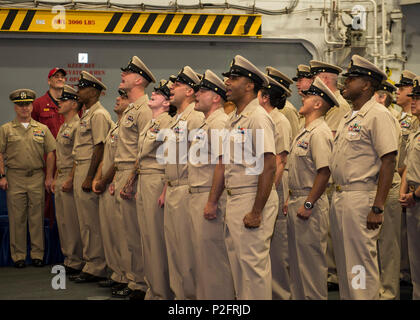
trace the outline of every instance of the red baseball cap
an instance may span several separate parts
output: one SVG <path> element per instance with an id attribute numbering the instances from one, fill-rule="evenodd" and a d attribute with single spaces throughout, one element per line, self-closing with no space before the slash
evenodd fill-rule
<path id="1" fill-rule="evenodd" d="M 56 67 L 52 69 L 51 69 L 48 74 L 48 78 L 49 78 L 55 74 L 60 71 L 65 75 L 63 76 L 66 76 L 66 72 L 65 70 L 61 68 Z"/>

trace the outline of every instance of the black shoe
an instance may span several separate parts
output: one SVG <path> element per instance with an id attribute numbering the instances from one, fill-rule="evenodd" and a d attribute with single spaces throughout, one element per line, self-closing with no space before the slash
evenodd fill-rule
<path id="1" fill-rule="evenodd" d="M 43 267 L 44 265 L 43 261 L 39 259 L 32 259 L 32 265 L 35 267 Z"/>
<path id="2" fill-rule="evenodd" d="M 125 298 L 131 295 L 134 292 L 127 286 L 120 290 L 112 291 L 112 296 L 118 298 Z"/>
<path id="3" fill-rule="evenodd" d="M 331 291 L 339 291 L 339 285 L 337 283 L 329 282 L 327 284 L 328 289 L 329 293 Z"/>
<path id="4" fill-rule="evenodd" d="M 66 275 L 70 276 L 73 275 L 79 275 L 81 272 L 81 270 L 75 269 L 71 267 L 65 266 Z"/>
<path id="5" fill-rule="evenodd" d="M 118 283 L 111 279 L 105 279 L 107 280 L 103 280 L 99 282 L 98 281 L 98 286 L 105 288 L 109 288 L 115 285 L 116 284 Z"/>
<path id="6" fill-rule="evenodd" d="M 68 276 L 68 279 L 71 281 L 75 281 L 75 279 L 79 277 L 81 273 L 81 272 L 73 274 L 72 274 Z"/>
<path id="7" fill-rule="evenodd" d="M 144 300 L 146 294 L 147 293 L 141 290 L 133 290 L 131 294 L 129 296 L 129 300 Z"/>
<path id="8" fill-rule="evenodd" d="M 107 278 L 95 276 L 85 272 L 81 272 L 78 277 L 74 279 L 74 282 L 77 283 L 87 283 L 98 282 L 106 279 Z"/>
<path id="9" fill-rule="evenodd" d="M 19 268 L 25 268 L 26 266 L 25 261 L 23 260 L 19 260 L 14 263 L 14 267 Z"/>
<path id="10" fill-rule="evenodd" d="M 127 287 L 129 285 L 126 283 L 120 283 L 116 282 L 115 285 L 114 284 L 111 288 L 111 292 L 118 291 L 123 289 Z"/>

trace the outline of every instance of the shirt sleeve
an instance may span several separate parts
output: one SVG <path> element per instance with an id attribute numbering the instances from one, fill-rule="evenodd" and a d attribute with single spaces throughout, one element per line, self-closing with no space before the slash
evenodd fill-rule
<path id="1" fill-rule="evenodd" d="M 378 113 L 373 119 L 371 130 L 372 144 L 376 152 L 380 158 L 386 154 L 398 151 L 398 134 L 393 121 L 392 116 L 389 112 Z"/>
<path id="2" fill-rule="evenodd" d="M 316 170 L 318 170 L 325 167 L 329 167 L 330 162 L 332 154 L 333 143 L 332 134 L 323 130 L 316 130 L 310 140 L 312 156 L 313 160 Z"/>
<path id="3" fill-rule="evenodd" d="M 2 127 L 4 126 L 0 127 L 0 153 L 5 153 L 7 144 L 6 138 L 7 140 L 7 135 L 6 135 L 4 127 Z"/>
<path id="4" fill-rule="evenodd" d="M 140 109 L 138 114 L 137 121 L 138 133 L 142 132 L 152 118 L 152 114 L 150 109 L 147 105 L 143 105 Z"/>
<path id="5" fill-rule="evenodd" d="M 31 115 L 32 119 L 34 119 L 34 120 L 39 122 L 39 112 L 40 104 L 38 100 L 38 99 L 33 102 L 33 109 Z"/>
<path id="6" fill-rule="evenodd" d="M 51 152 L 55 150 L 56 150 L 56 141 L 48 127 L 46 127 L 45 141 L 44 144 L 44 152 L 47 153 Z"/>
<path id="7" fill-rule="evenodd" d="M 104 114 L 100 112 L 96 112 L 92 117 L 90 121 L 91 121 L 91 127 L 92 133 L 93 143 L 95 146 L 101 143 L 105 143 L 106 139 L 108 133 L 111 128 L 111 124 L 110 122 Z"/>
<path id="8" fill-rule="evenodd" d="M 256 148 L 258 144 L 263 143 L 263 153 L 269 153 L 276 154 L 275 142 L 274 133 L 274 125 L 273 121 L 268 114 L 257 113 L 251 126 L 253 137 L 253 143 Z"/>

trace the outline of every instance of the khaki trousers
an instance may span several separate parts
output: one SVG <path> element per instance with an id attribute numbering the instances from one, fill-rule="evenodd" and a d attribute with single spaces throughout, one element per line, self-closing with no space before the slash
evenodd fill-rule
<path id="1" fill-rule="evenodd" d="M 218 204 L 217 213 L 217 218 L 213 220 L 206 220 L 203 215 L 204 208 L 208 201 L 209 191 L 198 193 L 191 193 L 189 197 L 189 207 L 192 220 L 193 234 L 193 241 L 195 245 L 195 249 L 197 266 L 197 299 L 204 300 L 233 300 L 235 297 L 234 288 L 224 236 L 224 220 L 225 214 L 223 202 L 226 200 L 225 192 Z"/>
<path id="2" fill-rule="evenodd" d="M 377 245 L 377 241 L 379 237 L 380 229 L 372 230 L 367 230 L 367 216 L 370 211 L 377 191 L 341 191 L 333 194 L 330 218 L 331 226 L 331 233 L 333 242 L 338 274 L 340 291 L 340 298 L 343 300 L 372 300 L 379 299 L 379 292 L 380 284 Z"/>
<path id="3" fill-rule="evenodd" d="M 408 246 L 410 261 L 411 278 L 413 286 L 413 300 L 420 300 L 420 203 L 418 203 L 413 207 L 407 209 L 407 226 Z"/>
<path id="4" fill-rule="evenodd" d="M 77 165 L 75 170 L 73 188 L 74 186 L 74 196 L 78 217 L 83 248 L 83 260 L 86 261 L 82 271 L 99 277 L 106 277 L 106 265 L 102 240 L 99 215 L 99 196 L 92 192 L 84 192 L 82 189 L 82 185 L 85 179 L 89 169 L 90 161 L 83 161 Z"/>
<path id="5" fill-rule="evenodd" d="M 147 286 L 144 279 L 144 266 L 143 251 L 141 237 L 141 232 L 137 214 L 136 199 L 128 200 L 121 199 L 120 192 L 128 180 L 131 175 L 133 167 L 123 170 L 118 170 L 115 175 L 114 179 L 115 187 L 116 207 L 119 212 L 118 214 L 121 215 L 123 224 L 124 232 L 128 249 L 128 268 L 126 276 L 129 282 L 128 287 L 132 290 L 141 290 L 145 292 L 147 291 Z"/>
<path id="6" fill-rule="evenodd" d="M 408 249 L 407 228 L 407 216 L 406 211 L 408 211 L 404 208 L 401 212 L 401 249 L 400 272 L 400 279 L 403 280 L 407 282 L 411 282 L 411 278 L 410 265 Z"/>
<path id="7" fill-rule="evenodd" d="M 175 295 L 175 299 L 180 300 L 191 299 L 196 299 L 196 270 L 192 231 L 192 222 L 188 207 L 188 185 L 182 185 L 173 187 L 167 187 L 164 210 L 164 221 L 165 239 L 167 251 L 169 270 L 170 286 Z"/>
<path id="8" fill-rule="evenodd" d="M 112 270 L 111 279 L 120 283 L 128 283 L 128 279 L 126 278 L 127 270 L 129 269 L 128 252 L 127 243 L 125 237 L 125 231 L 123 225 L 123 220 L 122 215 L 119 210 L 116 210 L 115 194 L 111 195 L 107 188 L 99 197 L 99 213 L 101 225 L 101 232 L 105 257 L 107 266 Z"/>
<path id="9" fill-rule="evenodd" d="M 303 204 L 307 198 L 307 195 L 290 196 L 288 207 L 288 220 L 290 263 L 290 271 L 292 299 L 297 300 L 328 300 L 327 278 L 328 272 L 326 257 L 329 217 L 329 204 L 327 196 L 324 194 L 316 201 L 311 215 L 308 220 L 303 220 L 297 216 L 298 210 Z"/>
<path id="10" fill-rule="evenodd" d="M 272 282 L 271 265 L 269 253 L 270 249 L 270 244 L 278 211 L 278 198 L 276 190 L 272 190 L 266 203 L 262 213 L 262 220 L 260 226 L 254 229 L 245 228 L 243 219 L 252 209 L 256 195 L 256 192 L 228 196 L 226 207 L 225 230 L 225 240 L 236 293 L 237 299 L 242 300 L 272 300 Z"/>
<path id="11" fill-rule="evenodd" d="M 164 173 L 160 174 L 140 174 L 137 186 L 137 194 L 136 201 L 138 220 L 140 226 L 143 248 L 145 281 L 148 287 L 145 298 L 147 300 L 173 300 L 173 294 L 170 289 L 169 282 L 168 260 L 166 252 L 166 248 L 164 232 L 164 208 L 158 207 L 158 199 L 163 190 L 164 184 Z"/>
<path id="12" fill-rule="evenodd" d="M 279 200 L 279 206 L 270 248 L 270 254 L 272 273 L 272 300 L 291 300 L 290 281 L 289 252 L 288 245 L 288 237 L 287 216 L 283 215 L 284 197 L 284 192 L 283 183 L 281 182 L 280 186 L 277 188 L 277 192 Z M 288 175 L 287 171 L 284 171 L 282 181 L 287 181 L 288 179 Z"/>
<path id="13" fill-rule="evenodd" d="M 63 254 L 65 256 L 64 265 L 78 270 L 82 270 L 84 263 L 83 258 L 83 246 L 80 232 L 80 228 L 73 191 L 69 192 L 64 192 L 61 190 L 63 183 L 67 180 L 72 168 L 59 170 L 55 186 L 55 203 L 57 227 L 58 227 L 60 243 Z"/>
<path id="14" fill-rule="evenodd" d="M 384 220 L 378 242 L 378 249 L 381 285 L 380 292 L 380 300 L 392 300 L 400 298 L 400 278 L 401 236 L 401 206 L 399 202 L 399 194 L 400 184 L 396 182 L 389 191 L 384 210 Z"/>
<path id="15" fill-rule="evenodd" d="M 27 230 L 29 225 L 30 240 L 31 242 L 31 250 L 30 254 L 32 259 L 38 259 L 43 260 L 44 254 L 44 232 L 43 227 L 44 215 L 44 174 L 42 169 L 33 171 L 31 176 L 27 176 L 27 170 L 8 169 L 7 174 L 8 188 L 6 193 L 9 221 L 10 243 L 11 256 L 13 261 L 25 260 L 27 255 Z"/>
<path id="16" fill-rule="evenodd" d="M 327 252 L 326 256 L 327 260 L 328 272 L 327 282 L 338 284 L 337 270 L 333 248 L 331 233 L 330 226 L 329 217 L 328 219 L 328 226 L 327 247 Z M 325 192 L 327 195 L 329 203 L 329 211 L 331 210 L 332 200 L 332 196 L 334 191 L 334 187 L 335 185 L 331 183 L 327 188 Z"/>

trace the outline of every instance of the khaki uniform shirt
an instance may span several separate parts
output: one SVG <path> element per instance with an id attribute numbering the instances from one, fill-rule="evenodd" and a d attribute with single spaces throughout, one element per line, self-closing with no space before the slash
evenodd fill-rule
<path id="1" fill-rule="evenodd" d="M 89 109 L 85 111 L 80 120 L 78 129 L 76 132 L 76 136 L 73 151 L 73 156 L 75 161 L 90 160 L 92 156 L 94 148 L 97 144 L 104 143 L 108 134 L 109 130 L 115 126 L 108 111 L 103 107 L 99 101 L 98 101 Z"/>
<path id="2" fill-rule="evenodd" d="M 138 143 L 139 135 L 150 121 L 152 118 L 152 112 L 148 105 L 148 95 L 144 95 L 127 107 L 122 116 L 120 124 L 119 139 L 115 156 L 115 163 L 120 163 L 124 162 L 133 163 L 136 161 L 138 153 Z"/>
<path id="3" fill-rule="evenodd" d="M 400 118 L 399 120 L 401 129 L 402 137 L 401 148 L 399 158 L 399 168 L 403 167 L 404 165 L 406 156 L 408 139 L 410 134 L 416 132 L 419 126 L 419 125 L 418 121 L 416 117 L 410 114 L 405 113 L 401 113 Z"/>
<path id="4" fill-rule="evenodd" d="M 392 107 L 388 107 L 388 109 L 391 113 L 398 121 L 399 124 L 399 122 L 401 117 L 401 113 L 396 110 Z"/>
<path id="5" fill-rule="evenodd" d="M 272 119 L 262 106 L 259 105 L 258 99 L 253 99 L 238 116 L 236 113 L 231 114 L 226 127 L 230 131 L 229 140 L 230 151 L 229 154 L 229 163 L 225 165 L 225 182 L 226 188 L 257 187 L 258 183 L 258 178 L 264 168 L 257 169 L 255 163 L 250 164 L 246 162 L 242 153 L 242 161 L 235 161 L 235 148 L 244 150 L 244 145 L 246 149 L 251 148 L 252 156 L 256 157 L 257 151 L 261 151 L 262 161 L 262 166 L 264 162 L 264 153 L 276 154 L 274 137 L 275 125 Z M 263 139 L 263 141 L 257 141 L 257 133 Z M 245 130 L 250 128 L 251 136 L 249 136 Z"/>
<path id="6" fill-rule="evenodd" d="M 291 138 L 293 139 L 299 131 L 300 127 L 299 120 L 300 117 L 297 110 L 293 105 L 293 104 L 286 100 L 286 103 L 283 109 L 279 110 L 289 121 L 292 131 L 292 136 Z"/>
<path id="7" fill-rule="evenodd" d="M 343 185 L 356 182 L 377 183 L 379 171 L 381 164 L 381 157 L 387 154 L 398 150 L 398 134 L 394 124 L 393 116 L 380 104 L 376 102 L 375 97 L 372 97 L 354 116 L 350 111 L 341 121 L 334 140 L 334 146 L 332 160 L 330 167 L 334 181 L 338 184 Z"/>
<path id="8" fill-rule="evenodd" d="M 412 184 L 416 185 L 420 184 L 420 128 L 416 132 L 410 135 L 408 145 L 407 152 L 407 156 L 405 160 L 405 165 L 407 166 L 406 170 L 406 179 L 408 184 Z"/>
<path id="9" fill-rule="evenodd" d="M 194 134 L 190 149 L 189 149 L 188 174 L 188 184 L 192 187 L 211 187 L 212 185 L 213 175 L 215 166 L 218 162 L 218 155 L 220 154 L 222 146 L 222 139 L 219 139 L 218 149 L 211 149 L 217 147 L 217 142 L 212 141 L 211 130 L 221 130 L 225 129 L 229 117 L 222 108 L 220 108 L 213 112 L 203 123 L 198 129 L 198 131 Z M 207 147 L 207 155 L 201 155 L 200 151 L 204 151 Z"/>
<path id="10" fill-rule="evenodd" d="M 31 119 L 27 129 L 20 122 L 16 120 L 7 123 L 0 127 L 0 153 L 2 153 L 5 161 L 5 167 L 15 169 L 19 169 L 34 170 L 43 168 L 45 166 L 44 155 L 55 150 L 56 146 L 55 140 L 48 127 L 32 119 Z"/>
<path id="11" fill-rule="evenodd" d="M 330 127 L 331 131 L 337 131 L 339 125 L 341 120 L 351 109 L 349 104 L 342 96 L 339 91 L 340 90 L 338 90 L 334 92 L 334 93 L 339 103 L 339 106 L 335 106 L 329 109 L 325 116 L 325 120 L 328 126 Z"/>
<path id="12" fill-rule="evenodd" d="M 56 140 L 56 144 L 57 148 L 56 153 L 56 163 L 57 169 L 61 169 L 72 168 L 74 162 L 72 153 L 75 137 L 76 131 L 78 127 L 80 118 L 77 113 L 68 123 L 64 122 L 60 128 Z"/>
<path id="13" fill-rule="evenodd" d="M 160 142 L 157 138 L 162 129 L 167 129 L 172 121 L 172 117 L 166 112 L 164 112 L 155 119 L 150 120 L 143 130 L 140 134 L 138 142 L 138 151 L 139 167 L 140 171 L 143 170 L 153 169 L 158 170 L 164 173 L 165 167 L 164 161 L 159 161 L 158 154 L 158 149 L 163 143 L 162 139 Z"/>
<path id="14" fill-rule="evenodd" d="M 102 175 L 104 176 L 107 172 L 114 164 L 114 160 L 118 142 L 119 140 L 120 121 L 118 121 L 115 127 L 110 130 L 106 138 L 104 149 L 103 159 L 102 170 Z"/>
<path id="15" fill-rule="evenodd" d="M 289 181 L 289 188 L 293 190 L 306 189 L 310 189 L 312 188 L 319 169 L 329 166 L 331 159 L 333 144 L 333 137 L 330 129 L 323 118 L 323 116 L 311 122 L 307 128 L 303 128 L 293 141 L 288 161 Z"/>
<path id="16" fill-rule="evenodd" d="M 279 109 L 275 108 L 269 114 L 272 118 L 274 122 L 275 126 L 275 140 L 276 154 L 281 154 L 279 153 L 285 152 L 289 153 L 292 141 L 292 129 L 290 123 L 287 118 L 283 115 Z"/>
<path id="17" fill-rule="evenodd" d="M 187 180 L 188 176 L 187 165 L 187 153 L 189 144 L 188 139 L 188 135 L 190 131 L 201 126 L 204 120 L 204 114 L 194 110 L 195 102 L 192 102 L 179 116 L 178 114 L 173 117 L 169 127 L 173 131 L 175 140 L 171 142 L 176 144 L 176 164 L 167 163 L 165 167 L 165 178 L 167 181 L 180 180 Z M 186 148 L 182 147 L 186 144 Z M 181 143 L 183 146 L 180 148 Z"/>

